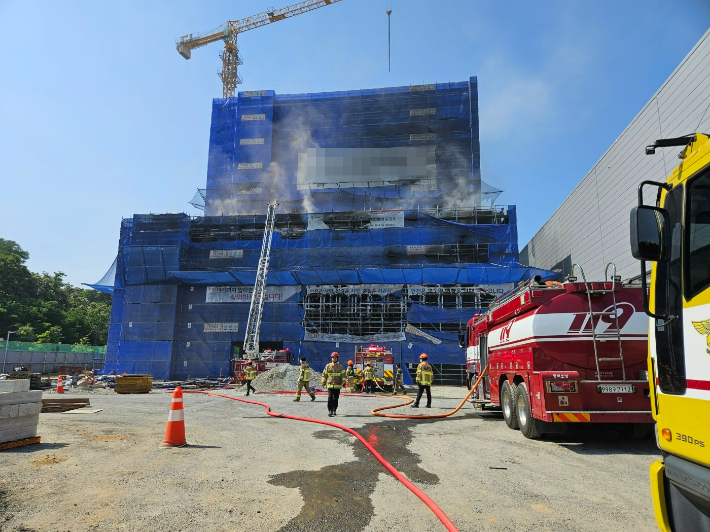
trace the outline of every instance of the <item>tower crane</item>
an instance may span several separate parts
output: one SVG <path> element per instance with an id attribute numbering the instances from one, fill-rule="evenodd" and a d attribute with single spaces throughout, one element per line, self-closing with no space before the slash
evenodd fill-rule
<path id="1" fill-rule="evenodd" d="M 235 96 L 236 85 L 243 83 L 237 72 L 237 66 L 243 64 L 237 46 L 237 34 L 253 29 L 339 2 L 340 0 L 306 0 L 278 10 L 271 8 L 264 12 L 238 20 L 228 22 L 211 31 L 197 34 L 190 34 L 180 37 L 176 42 L 177 51 L 187 60 L 191 58 L 192 50 L 220 40 L 224 41 L 224 49 L 220 56 L 222 60 L 222 69 L 218 74 L 223 83 L 223 98 Z"/>

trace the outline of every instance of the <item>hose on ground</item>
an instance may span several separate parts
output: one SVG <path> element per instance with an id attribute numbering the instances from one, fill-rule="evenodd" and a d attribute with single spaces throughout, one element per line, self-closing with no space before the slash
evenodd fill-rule
<path id="1" fill-rule="evenodd" d="M 487 373 L 489 368 L 487 364 L 484 369 L 469 392 L 457 407 L 453 410 L 445 414 L 423 415 L 388 414 L 379 413 L 380 411 L 410 405 L 414 400 L 407 397 L 407 402 L 379 407 L 370 411 L 372 415 L 380 417 L 406 419 L 421 419 L 442 418 L 450 416 L 459 411 L 477 388 L 483 378 Z"/>
<path id="2" fill-rule="evenodd" d="M 459 531 L 442 510 L 426 494 L 410 481 L 390 464 L 358 433 L 352 429 L 343 425 L 324 420 L 273 413 L 268 404 L 227 395 L 219 394 L 214 394 L 210 392 L 200 392 L 212 397 L 219 397 L 257 405 L 265 407 L 268 415 L 274 417 L 290 419 L 315 423 L 331 426 L 345 431 L 356 437 L 390 473 L 409 489 L 413 493 L 428 506 L 449 532 L 457 532 Z"/>

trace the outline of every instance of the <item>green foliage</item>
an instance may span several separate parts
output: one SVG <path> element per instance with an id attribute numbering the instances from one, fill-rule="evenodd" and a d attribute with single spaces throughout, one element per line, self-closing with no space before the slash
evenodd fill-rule
<path id="1" fill-rule="evenodd" d="M 56 343 L 86 345 L 106 345 L 111 305 L 111 295 L 88 289 L 78 288 L 64 282 L 64 272 L 38 274 L 29 271 L 25 264 L 30 255 L 15 242 L 0 238 L 0 337 L 5 337 L 7 331 L 18 331 L 10 339 L 27 342 Z"/>

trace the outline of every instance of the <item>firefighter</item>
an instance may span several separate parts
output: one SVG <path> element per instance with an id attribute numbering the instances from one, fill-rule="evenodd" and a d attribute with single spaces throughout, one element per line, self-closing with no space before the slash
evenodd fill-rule
<path id="1" fill-rule="evenodd" d="M 403 385 L 403 372 L 401 368 L 401 363 L 396 365 L 397 370 L 396 371 L 393 389 L 393 395 L 395 395 L 401 390 L 406 396 L 406 390 Z"/>
<path id="2" fill-rule="evenodd" d="M 253 361 L 248 359 L 247 365 L 244 370 L 246 383 L 247 387 L 247 391 L 246 396 L 250 396 L 250 391 L 256 392 L 256 390 L 252 387 L 251 382 L 256 376 L 256 370 L 253 365 Z"/>
<path id="3" fill-rule="evenodd" d="M 365 390 L 364 388 L 365 393 L 374 393 L 374 369 L 370 361 L 367 361 L 365 367 L 363 371 L 365 382 Z"/>
<path id="4" fill-rule="evenodd" d="M 345 376 L 346 376 L 347 382 L 348 387 L 351 393 L 355 392 L 355 384 L 354 386 L 355 373 L 352 360 L 348 360 L 348 365 Z"/>
<path id="5" fill-rule="evenodd" d="M 329 417 L 337 415 L 338 401 L 345 374 L 345 370 L 342 365 L 338 362 L 339 356 L 338 352 L 331 353 L 331 363 L 326 365 L 323 371 L 321 385 L 327 387 L 328 391 L 328 403 Z"/>
<path id="6" fill-rule="evenodd" d="M 419 387 L 416 400 L 412 406 L 412 408 L 418 408 L 420 400 L 424 391 L 426 391 L 427 399 L 426 407 L 431 409 L 431 393 L 430 388 L 433 381 L 433 368 L 428 362 L 428 357 L 426 353 L 422 353 L 419 358 L 423 361 L 417 366 L 416 381 Z"/>
<path id="7" fill-rule="evenodd" d="M 296 395 L 293 401 L 296 402 L 300 401 L 301 391 L 304 387 L 311 398 L 311 401 L 315 401 L 316 397 L 314 393 L 311 391 L 309 383 L 310 379 L 310 367 L 306 360 L 306 357 L 300 357 L 301 364 L 299 372 L 299 379 L 297 387 Z"/>

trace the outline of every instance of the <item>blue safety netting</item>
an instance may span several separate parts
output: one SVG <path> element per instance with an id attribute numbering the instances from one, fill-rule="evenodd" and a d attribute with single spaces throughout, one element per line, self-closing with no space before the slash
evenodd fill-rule
<path id="1" fill-rule="evenodd" d="M 205 213 L 209 215 L 264 212 L 267 200 L 276 198 L 287 211 L 320 212 L 365 209 L 383 209 L 401 206 L 403 198 L 409 200 L 409 205 L 427 208 L 456 198 L 459 204 L 480 202 L 481 196 L 477 79 L 473 76 L 469 81 L 351 91 L 288 95 L 277 95 L 271 90 L 240 92 L 237 98 L 214 99 L 211 121 Z M 309 149 L 318 149 L 323 156 L 342 149 L 381 150 L 386 160 L 392 153 L 390 149 L 422 148 L 430 160 L 425 172 L 415 172 L 411 179 L 389 179 L 392 165 L 385 171 L 379 166 L 373 169 L 371 176 L 358 181 L 349 180 L 347 169 L 340 180 L 324 183 L 303 177 Z M 483 196 L 491 200 L 489 186 Z M 329 174 L 337 174 L 343 169 L 335 168 Z"/>

